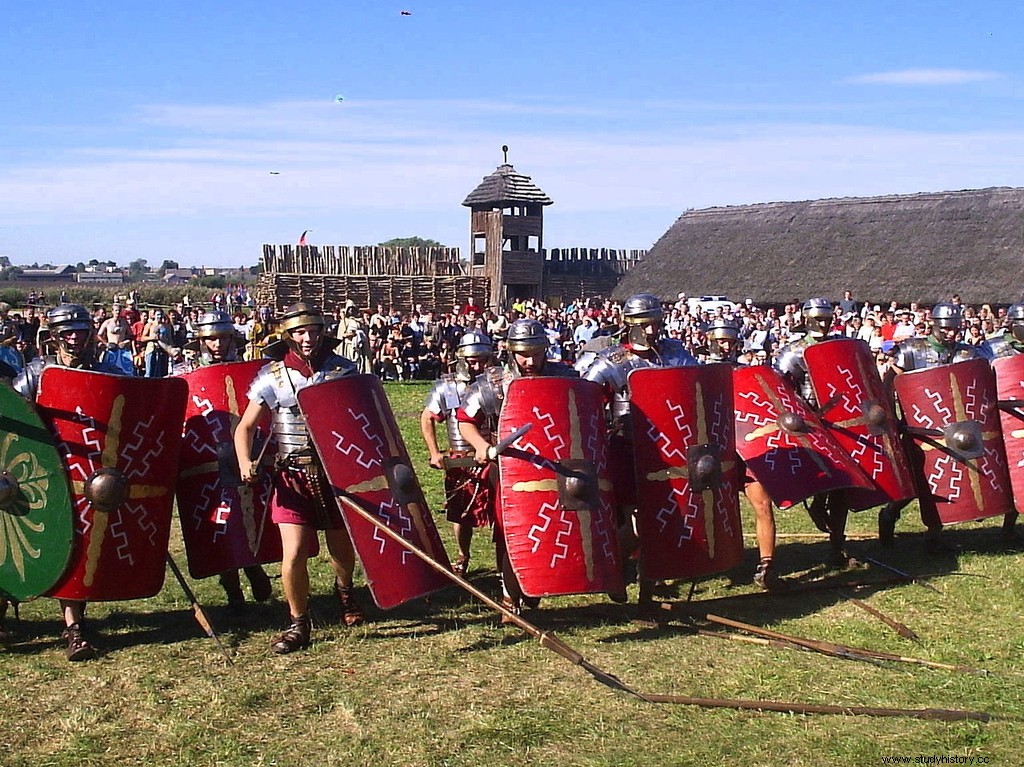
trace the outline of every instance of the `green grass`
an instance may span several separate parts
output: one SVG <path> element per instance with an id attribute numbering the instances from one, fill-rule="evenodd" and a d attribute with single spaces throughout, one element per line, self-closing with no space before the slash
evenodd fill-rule
<path id="1" fill-rule="evenodd" d="M 517 631 L 501 628 L 486 608 L 454 589 L 387 613 L 371 609 L 372 622 L 353 630 L 339 627 L 326 562 L 313 562 L 314 609 L 321 622 L 310 650 L 279 658 L 268 649 L 287 612 L 280 602 L 256 607 L 246 619 L 229 618 L 216 578 L 192 583 L 235 660 L 229 667 L 213 642 L 202 636 L 174 580 L 149 601 L 91 604 L 89 612 L 107 653 L 94 663 L 67 664 L 61 650 L 56 605 L 45 598 L 24 605 L 12 639 L 0 656 L 0 765 L 473 765 L 847 765 L 879 765 L 885 756 L 985 756 L 990 764 L 1018 764 L 1024 711 L 1021 553 L 1001 551 L 997 520 L 951 528 L 946 535 L 961 551 L 955 560 L 926 559 L 916 511 L 907 509 L 893 551 L 877 547 L 873 513 L 851 516 L 852 551 L 930 578 L 942 595 L 918 585 L 887 582 L 887 573 L 871 568 L 836 576 L 819 565 L 828 548 L 800 509 L 777 513 L 780 534 L 808 533 L 808 537 L 781 537 L 777 561 L 790 581 L 830 578 L 878 582 L 857 595 L 915 630 L 922 640 L 910 643 L 832 590 L 746 596 L 697 606 L 660 626 L 636 621 L 633 611 L 596 596 L 550 599 L 530 619 L 561 637 L 594 663 L 644 693 L 911 708 L 964 708 L 1009 717 L 985 724 L 754 712 L 647 703 L 600 685 L 586 673 Z M 795 635 L 989 670 L 980 676 L 902 664 L 876 665 L 699 636 L 707 611 Z M 432 509 L 441 506 L 441 474 L 427 468 L 417 421 L 427 385 L 395 384 L 387 389 Z M 737 571 L 699 583 L 695 600 L 755 593 L 749 582 L 756 557 L 748 537 L 748 558 Z M 488 534 L 477 533 L 470 579 L 490 594 L 499 592 Z M 689 584 L 680 584 L 670 600 L 685 601 Z M 452 551 L 449 528 L 439 516 L 439 525 Z M 754 530 L 748 508 L 744 529 Z"/>

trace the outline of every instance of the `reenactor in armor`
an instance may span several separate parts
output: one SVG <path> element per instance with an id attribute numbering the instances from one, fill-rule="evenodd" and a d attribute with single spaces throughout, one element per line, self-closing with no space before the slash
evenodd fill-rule
<path id="1" fill-rule="evenodd" d="M 743 491 L 754 512 L 755 518 L 755 535 L 759 553 L 759 562 L 753 578 L 755 584 L 765 590 L 777 590 L 781 584 L 773 563 L 776 544 L 776 526 L 771 498 L 761 483 L 754 477 L 745 464 L 741 464 L 740 473 L 743 478 Z M 727 363 L 736 366 L 743 365 L 739 361 L 739 324 L 733 318 L 724 317 L 714 320 L 706 332 L 708 343 L 708 363 Z"/>
<path id="2" fill-rule="evenodd" d="M 85 307 L 75 304 L 62 304 L 48 311 L 46 318 L 52 353 L 40 355 L 27 364 L 13 382 L 14 389 L 26 399 L 35 402 L 38 394 L 40 377 L 44 368 L 53 365 L 120 375 L 124 372 L 120 368 L 99 359 L 94 326 L 91 315 Z M 69 661 L 78 661 L 91 659 L 97 656 L 96 648 L 86 639 L 85 616 L 87 602 L 83 601 L 59 599 L 59 603 L 65 626 L 62 637 L 67 643 L 65 654 Z"/>
<path id="3" fill-rule="evenodd" d="M 979 347 L 980 354 L 990 360 L 1006 357 L 1011 357 L 1024 352 L 1024 303 L 1016 303 L 1007 308 L 1007 320 L 1010 324 L 1008 329 L 1000 336 L 988 340 Z"/>
<path id="4" fill-rule="evenodd" d="M 484 372 L 494 356 L 494 344 L 486 334 L 478 330 L 469 330 L 458 338 L 455 352 L 457 361 L 454 375 L 444 374 L 428 395 L 420 420 L 421 432 L 429 453 L 429 464 L 432 468 L 445 470 L 444 484 L 447 520 L 452 523 L 458 554 L 452 568 L 457 575 L 464 576 L 468 569 L 474 528 L 493 525 L 493 487 L 490 476 L 492 464 L 470 467 L 448 466 L 446 459 L 472 458 L 475 450 L 461 435 L 456 413 L 472 381 Z M 436 423 L 445 423 L 448 446 L 447 455 L 442 454 L 435 429 Z"/>
<path id="5" fill-rule="evenodd" d="M 957 341 L 962 325 L 962 311 L 959 305 L 940 301 L 931 310 L 932 332 L 926 337 L 914 337 L 901 342 L 894 348 L 890 365 L 883 377 L 886 388 L 891 390 L 893 379 L 901 373 L 976 359 L 982 356 L 977 347 Z M 926 528 L 926 545 L 931 553 L 942 553 L 946 548 L 940 538 L 943 527 L 935 502 L 930 492 L 919 492 L 918 497 L 921 519 Z M 911 501 L 890 503 L 883 507 L 879 514 L 879 541 L 884 545 L 892 545 L 895 540 L 895 526 L 903 510 Z M 1004 530 L 1012 534 L 1016 513 L 1007 513 Z M 919 476 L 923 468 L 913 459 L 915 450 L 907 450 L 912 457 L 912 467 Z M 926 484 L 921 477 L 916 475 L 915 481 L 921 488 Z"/>
<path id="6" fill-rule="evenodd" d="M 306 386 L 355 373 L 355 363 L 332 352 L 339 340 L 326 336 L 324 315 L 317 309 L 301 301 L 287 308 L 279 323 L 282 340 L 264 351 L 272 361 L 262 368 L 248 391 L 249 403 L 236 429 L 233 439 L 242 480 L 252 482 L 258 467 L 252 452 L 253 438 L 263 410 L 269 409 L 277 448 L 271 514 L 281 533 L 283 552 L 281 571 L 283 592 L 290 611 L 290 626 L 272 642 L 272 650 L 280 655 L 308 647 L 310 639 L 308 560 L 316 545 L 318 529 L 324 532 L 344 626 L 354 626 L 363 622 L 366 616 L 353 596 L 354 549 L 308 433 L 306 419 L 298 407 L 297 392 Z"/>
<path id="7" fill-rule="evenodd" d="M 651 367 L 679 367 L 700 364 L 679 340 L 662 336 L 664 325 L 664 311 L 660 298 L 648 293 L 641 293 L 627 298 L 622 311 L 627 334 L 621 343 L 581 357 L 576 366 L 582 378 L 601 384 L 607 394 L 610 443 L 610 470 L 615 491 L 622 556 L 624 562 L 635 552 L 638 544 L 633 517 L 636 501 L 630 408 L 629 373 L 637 369 Z M 642 606 L 650 603 L 652 583 L 641 583 L 640 602 Z"/>
<path id="8" fill-rule="evenodd" d="M 804 358 L 804 353 L 808 346 L 821 342 L 827 336 L 833 317 L 832 303 L 826 298 L 810 298 L 803 303 L 801 311 L 804 327 L 804 334 L 782 347 L 778 352 L 773 364 L 787 378 L 811 409 L 815 410 L 819 407 Z M 829 563 L 836 566 L 848 565 L 849 559 L 845 552 L 845 531 L 849 506 L 844 490 L 833 490 L 813 497 L 807 509 L 812 520 L 821 531 L 829 534 L 830 540 Z"/>
<path id="9" fill-rule="evenodd" d="M 564 364 L 546 361 L 549 341 L 544 325 L 534 319 L 518 319 L 510 325 L 506 339 L 509 360 L 505 366 L 488 368 L 469 388 L 457 413 L 460 435 L 472 449 L 478 464 L 485 465 L 492 460 L 487 453 L 497 429 L 498 418 L 509 383 L 517 377 L 552 376 L 576 377 L 576 372 Z M 502 576 L 503 606 L 517 614 L 524 607 L 536 607 L 539 601 L 524 596 L 509 562 L 500 525 L 496 524 L 495 535 L 496 559 Z M 503 615 L 502 622 L 507 623 L 508 619 Z"/>
<path id="10" fill-rule="evenodd" d="M 245 341 L 244 337 L 239 333 L 227 311 L 213 309 L 200 315 L 195 324 L 196 338 L 183 347 L 194 354 L 185 366 L 174 369 L 175 375 L 211 365 L 241 361 L 241 351 Z M 219 581 L 227 596 L 229 612 L 240 613 L 245 609 L 245 600 L 237 570 L 229 570 L 219 575 Z M 262 602 L 269 600 L 273 594 L 271 581 L 261 565 L 255 564 L 244 568 L 255 601 Z"/>

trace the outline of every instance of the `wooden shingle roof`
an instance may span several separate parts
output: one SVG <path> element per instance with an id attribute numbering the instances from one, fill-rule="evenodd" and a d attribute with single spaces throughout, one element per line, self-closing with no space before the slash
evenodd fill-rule
<path id="1" fill-rule="evenodd" d="M 861 198 L 843 198 L 714 208 L 686 211 L 618 285 L 613 295 L 618 300 L 643 290 L 674 301 L 680 291 L 689 295 L 722 294 L 740 300 L 748 297 L 767 303 L 784 303 L 814 296 L 836 297 L 851 289 L 858 300 L 936 303 L 958 292 L 965 303 L 1012 303 L 1024 296 L 1024 188 L 999 188 Z"/>
<path id="2" fill-rule="evenodd" d="M 495 171 L 483 178 L 482 182 L 468 195 L 462 204 L 467 207 L 490 206 L 498 206 L 510 203 L 533 203 L 543 205 L 550 205 L 554 202 L 532 182 L 531 177 L 518 173 L 511 164 L 506 163 L 497 167 Z"/>

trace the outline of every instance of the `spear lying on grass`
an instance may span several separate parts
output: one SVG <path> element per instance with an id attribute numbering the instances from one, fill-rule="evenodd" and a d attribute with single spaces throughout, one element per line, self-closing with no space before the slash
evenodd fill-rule
<path id="1" fill-rule="evenodd" d="M 711 622 L 745 631 L 760 636 L 786 643 L 831 656 L 871 662 L 884 661 L 900 662 L 978 675 L 988 675 L 988 671 L 960 665 L 947 664 L 861 648 L 856 648 L 834 643 L 797 637 L 751 625 L 719 616 L 708 614 L 705 618 Z"/>
<path id="2" fill-rule="evenodd" d="M 625 684 L 619 678 L 588 661 L 578 651 L 550 632 L 546 632 L 504 607 L 396 532 L 383 522 L 357 498 L 350 496 L 334 485 L 333 492 L 339 502 L 371 524 L 378 530 L 492 609 L 504 615 L 545 647 L 588 672 L 596 681 L 650 703 L 670 703 L 712 708 L 723 708 L 808 714 L 836 714 L 887 717 L 906 717 L 944 721 L 989 721 L 993 716 L 984 712 L 944 709 L 900 709 L 821 705 L 790 702 L 702 698 L 685 696 L 642 693 Z"/>

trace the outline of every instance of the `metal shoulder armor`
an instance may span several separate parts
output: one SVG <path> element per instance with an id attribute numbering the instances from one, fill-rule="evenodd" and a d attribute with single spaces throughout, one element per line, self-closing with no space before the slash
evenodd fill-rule
<path id="1" fill-rule="evenodd" d="M 47 356 L 34 359 L 28 363 L 12 382 L 13 388 L 23 397 L 31 401 L 35 401 L 39 388 L 39 381 L 43 368 L 56 362 L 52 358 Z"/>
<path id="2" fill-rule="evenodd" d="M 580 375 L 583 379 L 604 385 L 616 392 L 623 392 L 627 390 L 627 382 L 628 376 L 631 371 L 640 367 L 649 367 L 649 363 L 621 346 L 614 346 L 602 350 L 596 354 L 588 368 Z"/>
<path id="3" fill-rule="evenodd" d="M 466 391 L 466 385 L 461 386 L 451 375 L 445 374 L 432 388 L 425 401 L 425 409 L 439 417 L 446 418 L 459 407 L 462 400 L 462 396 Z"/>

